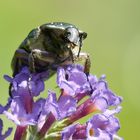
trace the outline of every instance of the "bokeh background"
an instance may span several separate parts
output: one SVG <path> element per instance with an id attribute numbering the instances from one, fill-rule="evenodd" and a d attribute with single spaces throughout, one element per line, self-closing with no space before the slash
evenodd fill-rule
<path id="1" fill-rule="evenodd" d="M 75 24 L 81 29 L 88 33 L 88 37 L 84 43 L 83 51 L 90 53 L 91 58 L 92 62 L 92 66 L 91 71 L 98 76 L 102 74 L 106 74 L 109 85 L 111 89 L 124 98 L 122 105 L 124 110 L 117 116 L 120 118 L 121 126 L 119 133 L 120 136 L 124 137 L 125 140 L 136 140 L 140 139 L 139 133 L 140 127 L 140 58 L 140 1 L 138 0 L 78 0 L 73 0 L 69 1 L 63 0 L 6 0 L 0 0 L 0 100 L 1 104 L 5 104 L 8 96 L 8 83 L 3 79 L 3 75 L 7 74 L 11 75 L 10 61 L 16 49 L 22 41 L 27 35 L 31 29 L 45 23 L 55 21 L 61 21 Z M 0 116 L 4 118 L 4 122 L 5 130 L 8 125 L 14 126 L 13 124 L 2 116 Z M 13 139 L 10 136 L 9 140 Z"/>

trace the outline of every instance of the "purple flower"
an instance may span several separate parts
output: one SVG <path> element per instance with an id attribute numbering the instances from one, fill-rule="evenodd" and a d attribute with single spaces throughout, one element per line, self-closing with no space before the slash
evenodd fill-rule
<path id="1" fill-rule="evenodd" d="M 40 99 L 35 102 L 32 99 L 32 103 L 31 101 L 30 105 L 28 109 L 26 108 L 25 107 L 23 103 L 22 98 L 21 96 L 17 96 L 19 97 L 14 97 L 12 100 L 11 104 L 10 105 L 10 109 L 7 111 L 3 111 L 3 115 L 4 114 L 6 115 L 8 119 L 12 120 L 17 126 L 14 137 L 14 140 L 18 140 L 22 138 L 24 134 L 25 136 L 26 134 L 26 130 L 28 127 L 29 126 L 36 126 L 37 124 L 38 116 L 39 116 L 42 109 L 42 106 L 44 106 L 44 99 Z M 28 105 L 27 106 L 28 108 Z"/>
<path id="2" fill-rule="evenodd" d="M 26 109 L 25 109 L 23 104 L 21 98 L 17 98 L 19 97 L 12 99 L 11 105 L 10 108 L 11 112 L 5 111 L 2 113 L 6 115 L 8 119 L 12 120 L 16 125 L 24 126 L 33 125 L 37 124 L 37 120 L 42 108 L 43 104 L 44 104 L 44 100 L 42 99 L 41 101 L 41 99 L 35 102 L 33 102 L 32 106 L 32 110 L 31 112 L 27 112 Z"/>
<path id="3" fill-rule="evenodd" d="M 64 129 L 61 134 L 61 139 L 64 140 L 82 140 L 86 139 L 86 126 L 84 123 L 83 125 L 76 123 L 78 124 L 74 124 L 67 126 L 69 127 L 64 128 Z"/>
<path id="4" fill-rule="evenodd" d="M 74 122 L 83 117 L 87 115 L 96 111 L 107 112 L 105 113 L 109 112 L 108 108 L 109 106 L 108 104 L 108 100 L 98 94 L 98 95 L 94 97 L 95 96 L 92 96 L 84 102 L 78 106 L 77 107 L 75 112 L 73 112 L 69 118 L 70 122 Z M 113 113 L 113 110 L 112 111 Z M 111 111 L 110 112 L 111 114 Z"/>
<path id="5" fill-rule="evenodd" d="M 53 123 L 57 120 L 61 120 L 70 115 L 75 111 L 76 111 L 76 102 L 74 98 L 68 95 L 64 95 L 60 96 L 59 100 L 57 100 L 56 95 L 54 92 L 49 91 L 49 93 L 44 105 L 44 106 L 39 117 L 38 122 L 38 131 L 40 131 L 41 135 L 44 135 L 49 129 Z"/>
<path id="6" fill-rule="evenodd" d="M 92 117 L 87 123 L 87 137 L 89 140 L 92 139 L 90 140 L 98 139 L 113 140 L 113 138 L 117 136 L 116 134 L 119 129 L 120 129 L 119 120 L 115 117 L 112 115 L 115 113 L 119 113 L 118 112 L 117 110 L 114 110 L 114 113 L 106 116 L 103 112 L 103 114 L 97 114 Z M 119 139 L 123 139 L 121 138 L 118 136 Z"/>
<path id="7" fill-rule="evenodd" d="M 95 102 L 99 109 L 103 111 L 110 106 L 115 106 L 120 104 L 122 100 L 122 98 L 118 96 L 115 95 L 108 87 L 107 82 L 103 79 L 105 79 L 105 75 L 98 79 L 96 76 L 90 74 L 87 76 L 84 72 L 83 67 L 79 65 L 71 65 L 65 68 L 65 69 L 60 67 L 57 72 L 57 83 L 60 88 L 64 90 L 64 93 L 75 97 L 77 100 L 78 103 L 83 97 L 87 96 L 91 96 L 92 99 L 94 103 Z"/>
<path id="8" fill-rule="evenodd" d="M 12 84 L 12 96 L 19 96 L 21 94 L 25 94 L 30 93 L 30 94 L 33 98 L 33 96 L 37 96 L 41 93 L 40 92 L 44 90 L 44 83 L 43 79 L 44 77 L 42 76 L 46 75 L 44 73 L 36 74 L 32 74 L 30 73 L 28 68 L 26 67 L 25 66 L 19 74 L 18 74 L 13 78 L 10 77 L 6 75 L 4 77 L 6 80 Z M 47 73 L 46 74 L 47 76 Z"/>
<path id="9" fill-rule="evenodd" d="M 98 80 L 95 81 L 95 80 L 94 76 L 91 75 L 87 78 L 89 78 L 89 81 L 91 86 L 93 90 L 92 91 L 91 97 L 96 99 L 97 98 L 99 97 L 104 99 L 105 100 L 106 100 L 108 106 L 115 106 L 120 104 L 122 100 L 122 98 L 118 96 L 115 95 L 108 87 L 107 83 L 102 77 Z"/>
<path id="10" fill-rule="evenodd" d="M 76 125 L 78 124 L 73 124 L 67 127 L 63 130 L 61 136 L 62 134 L 61 139 L 62 140 L 72 140 L 73 135 L 76 130 Z"/>
<path id="11" fill-rule="evenodd" d="M 2 135 L 3 123 L 1 119 L 0 120 L 0 140 L 5 140 L 9 135 L 10 137 L 11 131 L 12 133 L 12 128 L 8 128 L 8 130 L 3 134 Z"/>
<path id="12" fill-rule="evenodd" d="M 69 66 L 65 69 L 61 67 L 58 69 L 57 74 L 57 82 L 58 86 L 62 89 L 68 94 L 72 96 L 74 96 L 79 93 L 84 93 L 91 90 L 87 77 L 83 70 L 83 67 L 79 65 L 71 65 Z"/>
<path id="13" fill-rule="evenodd" d="M 46 99 L 43 107 L 42 108 L 38 121 L 38 131 L 41 130 L 39 131 L 43 131 L 42 133 L 46 132 L 49 128 L 48 129 L 48 125 L 51 126 L 54 121 L 59 118 L 59 114 L 58 107 L 57 103 L 56 94 L 50 91 L 49 92 L 48 97 Z M 47 119 L 50 114 L 51 114 L 52 120 L 51 122 L 50 120 L 48 121 Z M 44 126 L 42 125 L 47 125 L 45 126 L 47 127 L 42 130 L 40 129 L 43 127 L 46 127 Z M 48 122 L 45 121 L 47 120 Z"/>
<path id="14" fill-rule="evenodd" d="M 82 125 L 78 124 L 74 124 L 67 127 L 62 131 L 62 140 L 67 139 L 72 139 L 72 140 L 76 139 L 80 139 L 97 140 L 113 140 L 114 138 L 119 140 L 123 140 L 122 138 L 117 135 L 117 133 L 120 128 L 119 120 L 114 116 L 114 114 L 119 113 L 121 108 L 122 107 L 118 107 L 112 110 L 107 110 L 102 114 L 97 114 L 92 117 L 87 123 Z"/>
<path id="15" fill-rule="evenodd" d="M 74 112 L 76 111 L 76 105 L 77 105 L 76 101 L 72 96 L 68 95 L 64 95 L 60 96 L 60 97 L 58 101 L 59 114 L 60 116 L 59 115 L 60 118 L 58 119 L 62 119 L 69 116 Z"/>
<path id="16" fill-rule="evenodd" d="M 42 107 L 44 103 L 44 99 L 40 99 L 35 102 L 34 101 L 33 97 L 36 96 L 37 96 L 41 93 L 40 92 L 44 90 L 44 83 L 43 79 L 44 73 L 36 74 L 31 74 L 28 69 L 27 67 L 24 67 L 21 72 L 14 77 L 15 78 L 10 78 L 9 76 L 5 76 L 5 79 L 11 83 L 12 83 L 12 93 L 13 99 L 12 97 L 10 107 L 11 113 L 5 110 L 4 113 L 7 117 L 13 121 L 18 125 L 22 126 L 31 125 L 35 125 L 37 122 L 38 117 L 41 111 Z M 47 76 L 47 73 L 46 74 Z M 36 111 L 37 110 L 39 111 Z"/>
<path id="17" fill-rule="evenodd" d="M 17 126 L 17 128 L 15 134 L 15 139 L 19 139 L 21 138 L 23 134 L 22 133 L 25 133 L 28 125 L 37 125 L 38 118 L 42 109 L 43 105 L 44 107 L 45 100 L 43 99 L 39 99 L 35 101 L 34 101 L 33 97 L 36 96 L 37 96 L 41 93 L 40 92 L 44 90 L 44 83 L 43 78 L 44 73 L 36 74 L 31 74 L 28 69 L 29 68 L 24 67 L 21 72 L 14 77 L 15 78 L 10 78 L 9 76 L 5 76 L 5 79 L 11 83 L 12 83 L 12 89 L 11 87 L 12 97 L 11 102 L 9 106 L 9 110 L 6 109 L 6 108 L 1 112 L 6 115 L 8 119 L 12 120 Z M 20 131 L 21 133 L 19 133 Z"/>
<path id="18" fill-rule="evenodd" d="M 80 139 L 82 140 L 86 139 L 86 125 L 84 124 L 77 124 L 76 127 L 76 129 L 74 133 L 72 138 L 74 139 L 72 140 L 74 140 L 78 139 L 76 140 Z"/>

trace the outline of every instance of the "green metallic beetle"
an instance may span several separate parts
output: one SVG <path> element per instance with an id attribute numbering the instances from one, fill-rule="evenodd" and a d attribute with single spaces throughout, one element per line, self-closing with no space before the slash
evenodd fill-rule
<path id="1" fill-rule="evenodd" d="M 14 76 L 19 73 L 24 66 L 30 67 L 29 68 L 32 73 L 36 72 L 38 73 L 50 69 L 55 72 L 58 66 L 63 66 L 69 64 L 71 64 L 78 60 L 83 59 L 85 59 L 88 67 L 85 69 L 89 69 L 89 60 L 89 56 L 85 53 L 80 53 L 80 52 L 82 45 L 83 40 L 87 37 L 87 33 L 84 32 L 80 30 L 75 26 L 71 24 L 67 23 L 59 22 L 52 22 L 54 23 L 49 23 L 42 25 L 37 28 L 33 29 L 28 35 L 26 39 L 22 42 L 18 49 L 16 50 L 11 64 L 13 72 L 13 76 Z"/>

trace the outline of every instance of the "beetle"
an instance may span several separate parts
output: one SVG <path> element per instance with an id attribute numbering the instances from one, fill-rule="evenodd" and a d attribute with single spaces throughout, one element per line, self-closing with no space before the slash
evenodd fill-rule
<path id="1" fill-rule="evenodd" d="M 87 33 L 80 30 L 74 25 L 68 23 L 60 22 L 52 22 L 54 23 L 50 23 L 44 24 L 32 30 L 21 44 L 17 50 L 16 50 L 12 60 L 11 65 L 13 72 L 13 77 L 20 72 L 23 67 L 25 66 L 29 67 L 31 73 L 33 73 L 37 72 L 37 73 L 45 71 L 49 69 L 50 69 L 55 72 L 58 66 L 63 66 L 69 64 L 71 64 L 78 60 L 84 59 L 86 60 L 85 64 L 87 65 L 87 69 L 89 69 L 89 62 L 89 57 L 87 53 L 80 53 L 82 45 L 83 40 L 87 37 Z"/>
<path id="2" fill-rule="evenodd" d="M 53 75 L 59 66 L 63 66 L 74 63 L 75 62 L 80 60 L 84 60 L 85 62 L 85 73 L 89 74 L 90 64 L 89 54 L 80 52 L 82 47 L 83 41 L 87 36 L 87 33 L 80 30 L 74 25 L 72 24 L 61 22 L 54 22 L 52 23 L 47 23 L 40 26 L 32 30 L 25 39 L 20 45 L 17 50 L 16 50 L 12 59 L 11 65 L 13 73 L 13 77 L 15 77 L 21 70 L 24 66 L 28 67 L 31 73 L 39 73 L 44 71 L 51 70 L 52 71 L 51 75 Z M 9 87 L 9 93 L 11 96 L 11 91 L 12 83 Z"/>

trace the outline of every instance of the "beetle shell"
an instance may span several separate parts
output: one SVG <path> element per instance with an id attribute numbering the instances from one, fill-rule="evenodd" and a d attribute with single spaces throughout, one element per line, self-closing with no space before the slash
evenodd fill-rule
<path id="1" fill-rule="evenodd" d="M 61 66 L 73 63 L 74 59 L 73 58 L 79 55 L 81 49 L 82 43 L 82 41 L 86 38 L 87 34 L 84 32 L 80 30 L 74 25 L 68 23 L 58 22 L 52 22 L 54 23 L 50 23 L 44 24 L 32 30 L 21 44 L 17 50 L 15 52 L 11 65 L 12 65 L 13 75 L 14 76 L 21 71 L 21 69 L 25 66 L 29 67 L 30 71 L 33 72 L 40 72 L 45 71 L 49 69 L 56 70 L 58 66 Z"/>

